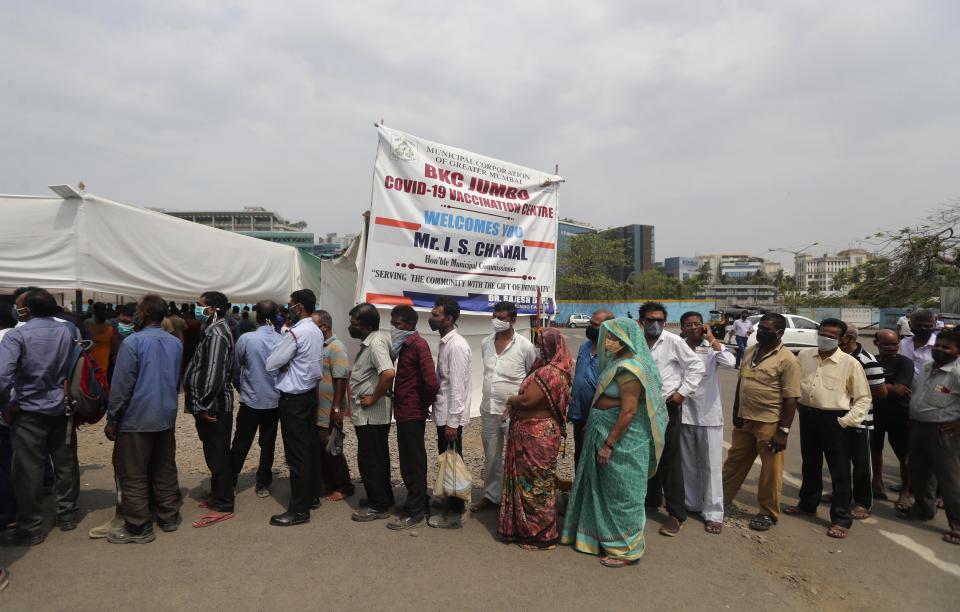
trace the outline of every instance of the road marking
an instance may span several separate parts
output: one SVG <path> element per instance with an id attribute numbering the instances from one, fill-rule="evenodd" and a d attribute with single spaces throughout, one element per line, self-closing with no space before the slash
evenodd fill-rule
<path id="1" fill-rule="evenodd" d="M 895 543 L 915 553 L 921 558 L 941 570 L 960 578 L 960 565 L 944 561 L 938 558 L 932 549 L 916 542 L 906 535 L 888 532 L 879 528 L 878 532 Z"/>
<path id="2" fill-rule="evenodd" d="M 802 481 L 793 476 L 788 472 L 784 471 L 782 475 L 782 480 L 798 488 L 802 485 Z M 726 441 L 723 441 L 724 448 L 729 450 L 731 443 Z M 754 465 L 761 465 L 760 457 L 756 457 L 754 461 Z"/>

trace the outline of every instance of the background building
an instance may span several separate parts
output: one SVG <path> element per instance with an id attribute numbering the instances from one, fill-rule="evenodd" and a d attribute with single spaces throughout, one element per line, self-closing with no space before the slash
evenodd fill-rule
<path id="1" fill-rule="evenodd" d="M 718 309 L 734 305 L 743 306 L 763 305 L 774 306 L 779 305 L 779 295 L 776 287 L 771 285 L 739 285 L 718 284 L 714 285 L 706 285 L 696 292 L 695 296 L 699 299 L 714 300 Z"/>
<path id="2" fill-rule="evenodd" d="M 687 280 L 699 273 L 700 263 L 696 257 L 669 257 L 664 259 L 663 264 L 663 272 L 668 275 L 683 281 Z"/>
<path id="3" fill-rule="evenodd" d="M 307 225 L 302 222 L 293 223 L 262 207 L 245 207 L 239 211 L 169 211 L 162 209 L 151 209 L 171 216 L 208 226 L 294 247 L 313 254 L 315 238 L 313 233 L 303 231 Z"/>
<path id="4" fill-rule="evenodd" d="M 357 235 L 351 234 L 340 235 L 336 233 L 328 233 L 325 239 L 321 238 L 315 246 L 313 250 L 314 254 L 321 258 L 328 259 L 338 258 L 343 251 L 349 247 Z"/>
<path id="5" fill-rule="evenodd" d="M 563 219 L 558 222 L 558 234 L 557 255 L 565 254 L 568 251 L 570 238 L 574 236 L 589 233 L 596 233 L 598 230 L 591 225 L 569 219 Z"/>
<path id="6" fill-rule="evenodd" d="M 866 262 L 870 256 L 869 252 L 863 249 L 846 249 L 838 252 L 834 255 L 827 254 L 817 257 L 807 254 L 798 255 L 795 259 L 795 276 L 797 287 L 800 291 L 808 291 L 815 290 L 827 293 L 841 293 L 847 291 L 849 287 L 835 287 L 833 280 L 838 272 L 858 266 Z"/>
<path id="7" fill-rule="evenodd" d="M 655 255 L 654 226 L 634 224 L 610 229 L 600 232 L 605 237 L 615 239 L 624 239 L 627 263 L 612 271 L 612 276 L 616 282 L 625 282 L 632 276 L 655 268 Z"/>

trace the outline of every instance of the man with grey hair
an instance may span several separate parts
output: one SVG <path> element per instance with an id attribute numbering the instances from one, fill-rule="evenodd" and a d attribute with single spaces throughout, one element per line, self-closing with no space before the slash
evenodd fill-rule
<path id="1" fill-rule="evenodd" d="M 915 310 L 910 317 L 910 329 L 913 335 L 902 338 L 900 345 L 900 353 L 912 360 L 914 364 L 915 374 L 919 374 L 924 365 L 932 360 L 932 352 L 936 339 L 936 315 L 931 309 Z"/>
<path id="2" fill-rule="evenodd" d="M 576 361 L 576 366 L 572 389 L 572 396 L 567 418 L 573 423 L 575 450 L 574 456 L 575 464 L 579 463 L 582 448 L 584 431 L 596 390 L 599 371 L 598 348 L 598 340 L 600 328 L 603 322 L 614 318 L 614 314 L 609 309 L 598 309 L 593 313 L 589 323 L 585 330 L 587 341 L 581 344 Z"/>

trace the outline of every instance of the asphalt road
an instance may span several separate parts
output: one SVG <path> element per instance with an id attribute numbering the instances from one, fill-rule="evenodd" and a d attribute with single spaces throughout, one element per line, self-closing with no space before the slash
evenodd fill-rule
<path id="1" fill-rule="evenodd" d="M 388 532 L 383 523 L 361 524 L 350 522 L 348 503 L 325 503 L 309 525 L 285 529 L 268 526 L 269 515 L 281 511 L 289 493 L 286 477 L 274 482 L 275 497 L 260 500 L 253 495 L 249 458 L 237 498 L 237 518 L 203 530 L 188 525 L 203 513 L 195 504 L 207 484 L 202 465 L 184 465 L 194 458 L 180 454 L 181 486 L 185 489 L 184 526 L 174 534 L 158 533 L 156 542 L 143 546 L 118 546 L 88 539 L 85 531 L 111 517 L 113 503 L 112 472 L 95 432 L 84 432 L 81 506 L 86 514 L 78 530 L 64 534 L 53 528 L 44 544 L 31 548 L 0 548 L 0 564 L 9 567 L 12 582 L 0 595 L 0 610 L 202 609 L 211 610 L 375 609 L 461 610 L 536 609 L 567 610 L 705 609 L 844 610 L 955 610 L 960 591 L 960 548 L 939 540 L 946 523 L 942 513 L 929 524 L 905 523 L 895 518 L 891 502 L 878 502 L 872 518 L 856 523 L 846 541 L 827 538 L 827 507 L 814 519 L 785 518 L 763 536 L 745 528 L 746 518 L 755 512 L 755 469 L 736 501 L 743 510 L 728 518 L 721 536 L 706 535 L 697 519 L 692 517 L 676 539 L 657 535 L 663 514 L 648 516 L 646 555 L 637 566 L 618 570 L 603 569 L 596 559 L 564 547 L 552 552 L 530 553 L 495 541 L 496 516 L 490 513 L 471 517 L 462 531 L 441 531 L 425 528 L 412 533 Z M 785 502 L 794 503 L 799 484 L 800 458 L 797 437 L 792 435 L 786 454 Z M 720 372 L 725 406 L 732 405 L 735 371 Z M 888 482 L 896 482 L 896 463 L 888 450 L 885 471 Z M 478 456 L 482 452 L 474 436 L 465 453 Z M 582 329 L 567 332 L 573 346 L 583 337 Z M 177 433 L 183 444 L 191 433 L 188 427 Z"/>

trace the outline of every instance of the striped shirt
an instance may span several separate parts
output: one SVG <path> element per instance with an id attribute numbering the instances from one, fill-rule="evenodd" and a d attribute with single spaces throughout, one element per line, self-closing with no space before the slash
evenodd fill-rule
<path id="1" fill-rule="evenodd" d="M 858 343 L 856 348 L 851 355 L 857 358 L 863 368 L 866 377 L 871 390 L 875 387 L 885 384 L 885 374 L 882 366 L 873 355 L 863 350 L 861 345 Z M 870 409 L 867 415 L 859 426 L 862 429 L 873 430 L 873 404 L 871 403 Z"/>
<path id="2" fill-rule="evenodd" d="M 184 375 L 185 413 L 195 414 L 205 411 L 211 415 L 231 413 L 233 408 L 233 389 L 231 384 L 235 365 L 233 334 L 224 319 L 218 319 L 206 327 Z"/>

